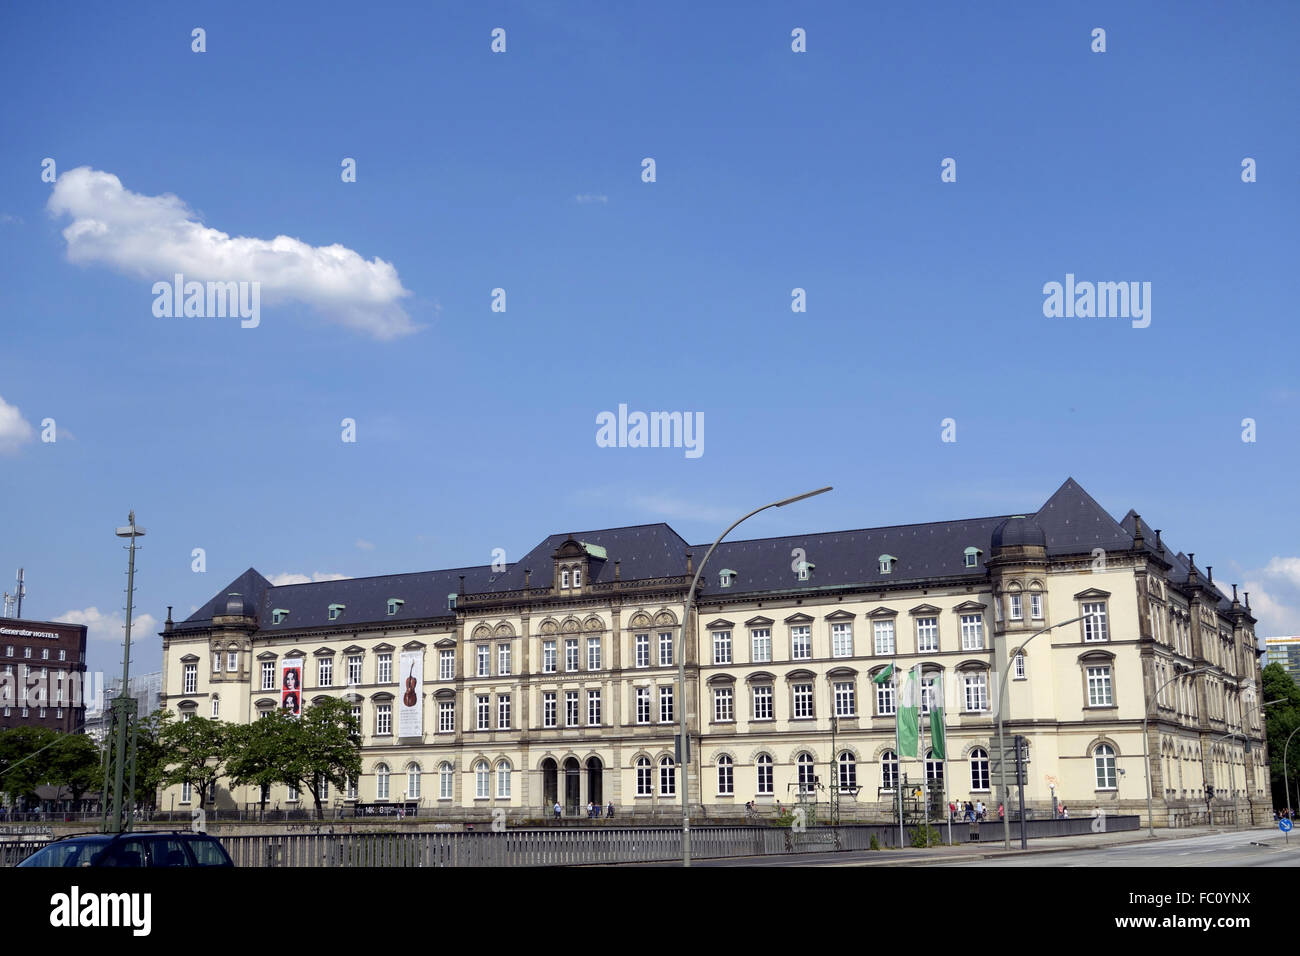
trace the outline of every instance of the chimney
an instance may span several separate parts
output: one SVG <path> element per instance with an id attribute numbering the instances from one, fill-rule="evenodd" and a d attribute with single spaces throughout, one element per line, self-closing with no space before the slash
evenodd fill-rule
<path id="1" fill-rule="evenodd" d="M 1238 588 L 1238 585 L 1234 583 L 1232 586 L 1233 592 L 1232 602 L 1234 606 L 1238 606 L 1239 604 L 1237 588 Z"/>
<path id="2" fill-rule="evenodd" d="M 169 631 L 173 630 L 172 606 L 168 606 L 167 611 L 167 617 L 165 621 L 165 631 Z"/>
<path id="3" fill-rule="evenodd" d="M 525 569 L 525 589 L 530 588 L 531 569 Z"/>
<path id="4" fill-rule="evenodd" d="M 1140 515 L 1135 514 L 1134 519 L 1135 528 L 1134 541 L 1134 549 L 1141 549 L 1144 544 L 1144 539 L 1141 528 L 1141 519 Z"/>
<path id="5" fill-rule="evenodd" d="M 617 581 L 621 580 L 621 576 L 620 561 L 616 559 L 615 563 L 614 578 Z"/>
<path id="6" fill-rule="evenodd" d="M 1164 546 L 1161 540 L 1161 529 L 1155 529 L 1156 537 L 1156 547 L 1158 552 L 1162 554 L 1164 553 Z"/>
<path id="7" fill-rule="evenodd" d="M 689 576 L 694 573 L 692 552 L 688 550 L 685 554 L 686 558 L 686 572 Z"/>
<path id="8" fill-rule="evenodd" d="M 1212 566 L 1207 566 L 1207 582 L 1212 585 L 1213 584 L 1212 571 Z"/>
<path id="9" fill-rule="evenodd" d="M 459 594 L 464 596 L 465 592 L 465 575 L 459 575 L 460 586 L 459 587 Z"/>
<path id="10" fill-rule="evenodd" d="M 1245 607 L 1248 614 L 1250 611 L 1249 596 L 1249 592 L 1243 592 L 1245 600 Z"/>

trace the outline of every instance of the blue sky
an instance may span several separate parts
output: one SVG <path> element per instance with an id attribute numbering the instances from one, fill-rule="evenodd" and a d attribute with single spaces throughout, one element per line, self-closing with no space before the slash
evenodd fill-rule
<path id="1" fill-rule="evenodd" d="M 528 3 L 365 6 L 250 3 L 8 6 L 0 16 L 0 78 L 6 91 L 0 142 L 0 497 L 6 503 L 0 577 L 27 568 L 26 617 L 84 620 L 92 626 L 91 666 L 116 671 L 125 561 L 112 532 L 132 506 L 149 533 L 139 560 L 137 607 L 156 626 L 170 603 L 182 618 L 251 564 L 267 575 L 363 575 L 487 563 L 498 546 L 513 560 L 549 533 L 665 520 L 689 540 L 709 540 L 734 517 L 770 500 L 830 483 L 836 492 L 753 520 L 744 533 L 763 536 L 1034 510 L 1070 475 L 1118 517 L 1131 506 L 1223 581 L 1250 582 L 1261 634 L 1300 633 L 1300 540 L 1293 486 L 1299 439 L 1295 293 L 1299 207 L 1295 4 L 1035 4 L 1004 10 L 966 5 Z M 257 329 L 230 318 L 156 318 L 152 282 L 171 279 L 176 236 L 195 238 L 210 227 L 200 255 L 243 263 L 234 273 L 188 277 L 261 280 L 265 291 Z M 1070 274 L 1082 280 L 1151 282 L 1151 326 L 1140 330 L 1123 318 L 1045 318 L 1042 285 Z M 619 407 L 703 413 L 704 451 L 597 447 L 595 417 Z M 159 663 L 158 641 L 149 634 L 135 653 L 145 668 Z M 944 157 L 957 160 L 957 182 L 939 181 Z M 324 266 L 320 248 L 339 245 L 344 262 Z M 1258 182 L 1241 182 L 1242 158 L 1256 160 Z M 807 30 L 807 53 L 791 52 L 793 28 Z M 42 182 L 43 158 L 54 158 L 60 183 Z M 807 312 L 791 312 L 793 288 L 806 289 Z M 1106 52 L 1090 51 L 1094 27 L 1106 29 Z M 193 27 L 206 30 L 206 53 L 191 51 Z M 492 289 L 506 289 L 506 312 L 491 311 Z M 941 442 L 942 419 L 956 420 L 956 442 Z M 55 419 L 57 442 L 41 441 L 42 419 Z M 489 49 L 495 27 L 506 30 L 506 53 Z M 356 159 L 356 182 L 341 181 L 343 158 Z M 299 241 L 289 253 L 268 248 L 277 235 Z M 206 549 L 207 572 L 190 571 L 196 547 Z M 356 420 L 356 442 L 341 441 L 342 419 Z M 1242 442 L 1242 419 L 1256 420 L 1256 442 Z M 643 158 L 656 160 L 656 182 L 642 182 Z"/>

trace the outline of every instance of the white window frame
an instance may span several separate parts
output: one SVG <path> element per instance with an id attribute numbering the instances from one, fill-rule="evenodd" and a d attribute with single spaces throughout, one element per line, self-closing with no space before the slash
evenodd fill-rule
<path id="1" fill-rule="evenodd" d="M 439 680 L 454 680 L 455 666 L 455 653 L 454 649 L 444 649 L 440 651 L 439 662 Z"/>
<path id="2" fill-rule="evenodd" d="M 650 663 L 650 637 L 649 633 L 639 633 L 634 636 L 635 658 L 635 667 L 642 668 L 648 667 Z"/>
<path id="3" fill-rule="evenodd" d="M 651 697 L 650 688 L 646 687 L 635 688 L 636 708 L 636 724 L 651 724 Z"/>
<path id="4" fill-rule="evenodd" d="M 674 647 L 673 634 L 670 632 L 660 632 L 658 645 L 659 649 L 659 654 L 658 659 L 660 667 L 673 666 L 674 660 Z"/>
<path id="5" fill-rule="evenodd" d="M 770 663 L 772 659 L 771 631 L 770 627 L 751 628 L 751 647 L 752 663 Z"/>
<path id="6" fill-rule="evenodd" d="M 362 655 L 350 655 L 348 658 L 348 686 L 355 686 L 361 684 L 363 673 L 363 665 L 364 659 Z"/>
<path id="7" fill-rule="evenodd" d="M 491 706 L 490 695 L 482 694 L 476 695 L 476 730 L 481 731 L 490 730 L 491 724 Z"/>
<path id="8" fill-rule="evenodd" d="M 990 792 L 990 762 L 988 753 L 985 749 L 978 747 L 971 751 L 968 761 L 971 784 L 970 788 L 972 792 Z"/>
<path id="9" fill-rule="evenodd" d="M 392 735 L 392 704 L 386 702 L 377 704 L 375 708 L 376 712 L 376 736 Z"/>
<path id="10" fill-rule="evenodd" d="M 1082 602 L 1082 615 L 1100 614 L 1100 621 L 1090 616 L 1084 617 L 1082 623 L 1084 627 L 1084 641 L 1088 643 L 1101 643 L 1109 640 L 1108 616 L 1107 602 L 1103 601 L 1096 602 Z"/>
<path id="11" fill-rule="evenodd" d="M 497 650 L 498 668 L 498 676 L 510 676 L 512 671 L 511 646 L 509 642 L 498 644 Z"/>
<path id="12" fill-rule="evenodd" d="M 965 651 L 985 649 L 984 640 L 983 613 L 978 613 L 964 614 L 960 615 L 962 648 Z"/>
<path id="13" fill-rule="evenodd" d="M 449 762 L 444 761 L 439 766 L 439 800 L 449 800 L 453 798 L 454 788 L 454 770 L 452 766 Z"/>
<path id="14" fill-rule="evenodd" d="M 752 703 L 754 720 L 774 720 L 774 688 L 769 684 L 761 684 L 752 686 Z"/>
<path id="15" fill-rule="evenodd" d="M 1117 790 L 1117 773 L 1116 752 L 1108 744 L 1102 743 L 1097 745 L 1093 752 L 1096 788 L 1098 790 Z"/>
<path id="16" fill-rule="evenodd" d="M 807 625 L 794 625 L 790 629 L 791 660 L 812 660 L 811 637 L 811 627 Z"/>
<path id="17" fill-rule="evenodd" d="M 1110 665 L 1088 665 L 1086 669 L 1086 677 L 1088 689 L 1088 707 L 1110 707 L 1114 705 L 1113 687 L 1111 669 Z"/>
<path id="18" fill-rule="evenodd" d="M 1026 660 L 1024 654 L 1020 653 L 1015 655 L 1013 659 L 1013 679 L 1018 680 L 1023 680 L 1027 678 Z"/>
<path id="19" fill-rule="evenodd" d="M 806 719 L 815 717 L 815 689 L 812 683 L 802 683 L 793 684 L 791 689 L 792 697 L 792 719 Z"/>
<path id="20" fill-rule="evenodd" d="M 497 697 L 497 730 L 507 730 L 511 729 L 512 694 L 499 694 Z"/>
<path id="21" fill-rule="evenodd" d="M 642 756 L 637 758 L 635 763 L 636 773 L 636 790 L 637 796 L 653 796 L 653 765 L 648 757 Z"/>
<path id="22" fill-rule="evenodd" d="M 660 759 L 660 796 L 675 796 L 676 769 L 673 757 L 665 756 Z"/>
<path id="23" fill-rule="evenodd" d="M 491 655 L 490 645 L 482 643 L 476 645 L 476 677 L 490 677 Z"/>
<path id="24" fill-rule="evenodd" d="M 1043 610 L 1042 593 L 1038 591 L 1030 591 L 1030 603 L 1031 619 L 1040 621 L 1043 617 Z"/>
<path id="25" fill-rule="evenodd" d="M 675 711 L 674 690 L 672 686 L 661 686 L 659 695 L 660 711 L 659 723 L 664 724 L 671 724 L 675 722 Z"/>
<path id="26" fill-rule="evenodd" d="M 734 722 L 734 688 L 729 687 L 718 687 L 714 689 L 714 722 Z"/>
<path id="27" fill-rule="evenodd" d="M 579 726 L 579 698 L 578 691 L 574 690 L 569 690 L 565 692 L 566 715 L 565 727 L 575 727 Z"/>
<path id="28" fill-rule="evenodd" d="M 184 666 L 183 676 L 184 674 L 183 693 L 188 694 L 193 694 L 197 692 L 197 665 L 193 663 L 187 663 Z"/>
<path id="29" fill-rule="evenodd" d="M 834 701 L 834 712 L 836 717 L 856 717 L 856 690 L 854 682 L 850 681 L 835 681 L 833 685 Z"/>
<path id="30" fill-rule="evenodd" d="M 261 690 L 272 690 L 276 689 L 275 674 L 275 661 L 263 661 L 261 667 L 262 681 Z"/>
<path id="31" fill-rule="evenodd" d="M 892 619 L 878 620 L 873 622 L 874 647 L 876 656 L 891 656 L 895 654 L 897 645 L 895 623 Z"/>
<path id="32" fill-rule="evenodd" d="M 323 656 L 318 659 L 318 687 L 329 687 L 333 686 L 333 657 Z"/>
<path id="33" fill-rule="evenodd" d="M 597 727 L 601 726 L 602 715 L 601 710 L 602 697 L 599 689 L 587 690 L 587 725 Z"/>
<path id="34" fill-rule="evenodd" d="M 381 763 L 376 766 L 375 772 L 376 776 L 376 800 L 388 800 L 390 797 L 390 770 L 387 764 Z"/>
<path id="35" fill-rule="evenodd" d="M 718 665 L 728 665 L 732 663 L 731 630 L 714 630 L 712 637 L 713 651 L 713 664 Z"/>
<path id="36" fill-rule="evenodd" d="M 772 757 L 765 753 L 759 755 L 756 762 L 757 768 L 757 795 L 774 795 L 774 769 Z"/>
<path id="37" fill-rule="evenodd" d="M 1009 602 L 1009 618 L 1012 620 L 1023 620 L 1023 603 L 1021 594 L 1017 592 L 1008 594 Z"/>
<path id="38" fill-rule="evenodd" d="M 475 765 L 474 769 L 476 784 L 475 795 L 476 799 L 489 799 L 491 792 L 491 770 L 486 760 L 480 760 Z"/>
<path id="39" fill-rule="evenodd" d="M 964 672 L 962 676 L 964 713 L 983 713 L 988 711 L 988 675 L 984 670 Z M 975 704 L 980 706 L 971 706 Z"/>
<path id="40" fill-rule="evenodd" d="M 897 690 L 892 680 L 887 682 L 876 685 L 876 698 L 877 716 L 894 716 L 897 712 Z"/>
<path id="41" fill-rule="evenodd" d="M 716 762 L 718 795 L 734 795 L 734 763 L 729 755 L 719 755 Z"/>
<path id="42" fill-rule="evenodd" d="M 601 638 L 597 637 L 589 637 L 587 640 L 587 671 L 597 671 L 601 669 Z"/>
<path id="43" fill-rule="evenodd" d="M 512 782 L 512 764 L 507 760 L 501 760 L 496 767 L 496 795 L 498 799 L 507 799 L 511 798 Z"/>
<path id="44" fill-rule="evenodd" d="M 853 657 L 853 631 L 851 622 L 833 622 L 831 627 L 832 633 L 832 656 L 836 658 Z"/>
<path id="45" fill-rule="evenodd" d="M 553 639 L 543 641 L 543 660 L 542 673 L 557 673 L 557 641 Z"/>
<path id="46" fill-rule="evenodd" d="M 882 790 L 893 793 L 897 790 L 899 775 L 899 762 L 897 753 L 892 750 L 886 750 L 881 755 L 881 780 Z"/>
<path id="47" fill-rule="evenodd" d="M 566 672 L 576 672 L 580 669 L 579 648 L 579 643 L 578 638 L 565 638 L 566 665 Z"/>
<path id="48" fill-rule="evenodd" d="M 443 700 L 439 702 L 439 733 L 454 733 L 455 729 L 455 700 Z"/>
<path id="49" fill-rule="evenodd" d="M 561 589 L 568 589 L 570 586 L 569 579 L 570 581 L 569 571 L 566 569 L 561 571 Z"/>
<path id="50" fill-rule="evenodd" d="M 386 652 L 378 655 L 377 662 L 377 683 L 392 683 L 392 657 L 391 653 Z"/>

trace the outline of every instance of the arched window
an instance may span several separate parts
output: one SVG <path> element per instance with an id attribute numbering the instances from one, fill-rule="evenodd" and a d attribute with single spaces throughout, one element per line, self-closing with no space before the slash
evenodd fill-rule
<path id="1" fill-rule="evenodd" d="M 660 762 L 660 796 L 675 796 L 675 787 L 676 777 L 674 761 L 672 757 L 664 756 Z"/>
<path id="2" fill-rule="evenodd" d="M 732 795 L 734 791 L 734 769 L 732 759 L 726 755 L 721 755 L 717 761 L 717 778 L 719 795 Z"/>
<path id="3" fill-rule="evenodd" d="M 497 766 L 497 797 L 502 799 L 511 797 L 511 788 L 512 766 L 508 760 L 502 760 Z"/>
<path id="4" fill-rule="evenodd" d="M 211 700 L 211 719 L 218 719 L 219 717 L 220 701 L 219 694 L 213 694 Z"/>
<path id="5" fill-rule="evenodd" d="M 774 791 L 773 770 L 773 761 L 771 756 L 767 754 L 760 754 L 757 759 L 757 773 L 758 779 L 757 794 L 762 795 L 772 795 Z"/>
<path id="6" fill-rule="evenodd" d="M 897 787 L 898 775 L 898 761 L 897 754 L 891 750 L 886 750 L 881 756 L 882 787 L 887 790 L 892 790 Z"/>
<path id="7" fill-rule="evenodd" d="M 488 762 L 480 760 L 475 766 L 476 790 L 476 798 L 488 798 L 490 795 L 490 772 Z"/>
<path id="8" fill-rule="evenodd" d="M 810 793 L 815 791 L 815 766 L 811 755 L 805 752 L 800 754 L 797 759 L 797 777 L 799 793 Z"/>
<path id="9" fill-rule="evenodd" d="M 376 800 L 385 800 L 389 799 L 389 779 L 390 773 L 389 768 L 385 763 L 380 763 L 375 767 L 376 779 Z"/>
<path id="10" fill-rule="evenodd" d="M 971 791 L 988 791 L 990 787 L 990 776 L 989 759 L 987 751 L 982 748 L 976 748 L 971 751 L 969 759 L 971 784 Z"/>
<path id="11" fill-rule="evenodd" d="M 927 749 L 925 756 L 926 781 L 930 781 L 934 780 L 943 782 L 943 761 L 939 759 L 935 759 L 933 749 Z"/>
<path id="12" fill-rule="evenodd" d="M 652 796 L 652 767 L 649 758 L 642 756 L 636 759 L 636 766 L 637 796 Z"/>
<path id="13" fill-rule="evenodd" d="M 1096 789 L 1117 789 L 1115 750 L 1105 743 L 1098 745 L 1094 751 L 1094 757 L 1096 773 Z"/>
<path id="14" fill-rule="evenodd" d="M 856 788 L 856 763 L 852 754 L 846 751 L 840 753 L 837 763 L 838 775 L 838 786 L 841 791 L 850 791 Z"/>
<path id="15" fill-rule="evenodd" d="M 409 800 L 418 800 L 420 796 L 421 776 L 421 767 L 417 762 L 411 762 L 407 768 L 407 774 L 408 778 L 406 795 Z"/>
<path id="16" fill-rule="evenodd" d="M 440 799 L 451 799 L 453 795 L 453 772 L 452 765 L 448 762 L 442 762 L 439 767 L 439 795 Z"/>

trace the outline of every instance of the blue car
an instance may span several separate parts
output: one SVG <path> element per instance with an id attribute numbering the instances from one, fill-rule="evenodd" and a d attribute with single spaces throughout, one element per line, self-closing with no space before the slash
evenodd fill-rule
<path id="1" fill-rule="evenodd" d="M 68 837 L 49 844 L 18 864 L 23 867 L 233 867 L 233 861 L 219 841 L 204 833 L 178 832 L 126 832 L 118 834 L 99 834 Z"/>

